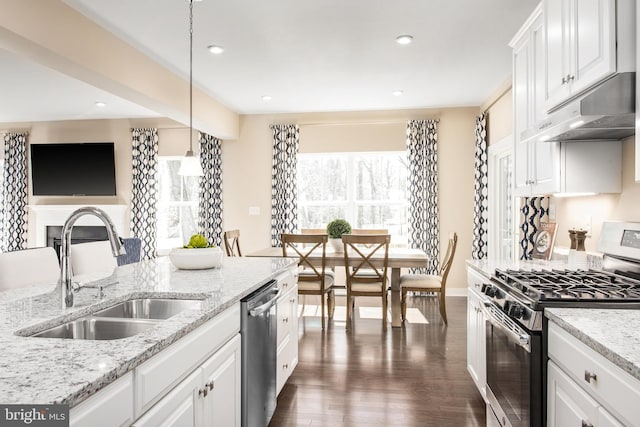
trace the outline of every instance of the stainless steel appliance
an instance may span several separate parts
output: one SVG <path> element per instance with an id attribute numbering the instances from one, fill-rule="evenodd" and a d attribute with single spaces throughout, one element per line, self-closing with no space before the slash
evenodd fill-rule
<path id="1" fill-rule="evenodd" d="M 605 308 L 629 308 L 640 309 L 640 223 L 606 222 L 603 226 L 598 250 L 604 253 L 602 270 L 536 270 L 532 271 L 496 270 L 489 283 L 483 285 L 482 291 L 485 296 L 484 307 L 487 320 L 486 324 L 488 425 L 538 427 L 546 425 L 546 321 L 543 310 L 550 307 Z"/>
<path id="2" fill-rule="evenodd" d="M 243 427 L 267 427 L 276 407 L 276 365 L 277 343 L 276 333 L 277 319 L 277 308 L 276 301 L 279 291 L 276 280 L 272 280 L 248 296 L 241 300 L 241 319 L 242 399 L 241 404 L 242 414 L 241 418 Z"/>

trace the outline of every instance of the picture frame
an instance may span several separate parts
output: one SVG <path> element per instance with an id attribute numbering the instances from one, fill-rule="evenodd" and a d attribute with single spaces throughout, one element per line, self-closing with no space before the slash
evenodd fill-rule
<path id="1" fill-rule="evenodd" d="M 534 245 L 532 255 L 532 259 L 550 260 L 553 252 L 557 230 L 557 223 L 547 222 L 540 222 L 540 226 L 534 238 Z"/>

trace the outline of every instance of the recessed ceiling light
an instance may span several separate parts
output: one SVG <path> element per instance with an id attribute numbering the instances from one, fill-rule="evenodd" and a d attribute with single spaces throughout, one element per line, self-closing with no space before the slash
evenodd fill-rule
<path id="1" fill-rule="evenodd" d="M 95 106 L 100 107 L 105 107 L 106 105 L 107 104 L 101 101 L 97 101 L 96 103 L 95 101 Z"/>
<path id="2" fill-rule="evenodd" d="M 272 100 L 272 97 L 268 95 L 263 95 L 262 98 L 262 100 L 267 102 Z"/>
<path id="3" fill-rule="evenodd" d="M 399 96 L 403 95 L 403 91 L 401 90 L 395 90 L 391 93 L 395 96 Z"/>
<path id="4" fill-rule="evenodd" d="M 401 35 L 397 37 L 396 38 L 396 42 L 399 44 L 403 45 L 407 45 L 411 43 L 413 39 L 413 36 L 409 35 Z"/>
<path id="5" fill-rule="evenodd" d="M 208 45 L 208 49 L 212 54 L 216 54 L 216 55 L 220 54 L 224 52 L 224 48 L 222 46 L 216 45 L 210 45 L 209 47 Z"/>

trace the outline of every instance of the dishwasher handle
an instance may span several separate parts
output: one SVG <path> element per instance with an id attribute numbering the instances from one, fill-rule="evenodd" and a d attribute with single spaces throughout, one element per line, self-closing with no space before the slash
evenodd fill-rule
<path id="1" fill-rule="evenodd" d="M 270 310 L 272 306 L 276 304 L 276 299 L 280 292 L 279 288 L 274 288 L 275 292 L 272 293 L 272 298 L 265 303 L 259 306 L 249 310 L 249 315 L 253 317 L 257 317 L 263 314 L 267 311 Z"/>

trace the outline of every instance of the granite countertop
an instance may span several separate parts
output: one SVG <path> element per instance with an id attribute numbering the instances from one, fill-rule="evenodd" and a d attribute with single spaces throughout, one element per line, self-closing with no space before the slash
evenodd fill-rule
<path id="1" fill-rule="evenodd" d="M 636 378 L 640 380 L 640 326 L 640 310 L 628 309 L 597 309 L 575 308 L 547 308 L 544 313 L 549 320 L 555 323 L 616 365 Z"/>
<path id="2" fill-rule="evenodd" d="M 560 270 L 593 269 L 598 270 L 602 269 L 602 254 L 587 252 L 582 252 L 580 262 L 572 258 L 569 262 L 568 252 L 561 249 L 554 253 L 554 257 L 550 260 L 516 260 L 512 261 L 490 260 L 485 259 L 481 260 L 475 260 L 469 259 L 465 261 L 467 265 L 489 278 L 493 275 L 496 269 L 507 270 Z"/>
<path id="3" fill-rule="evenodd" d="M 205 270 L 178 270 L 165 258 L 118 267 L 111 278 L 117 280 L 116 284 L 104 288 L 104 296 L 100 298 L 98 288 L 83 289 L 75 294 L 75 306 L 67 309 L 60 308 L 60 298 L 55 285 L 40 286 L 18 291 L 0 292 L 0 346 L 2 353 L 0 360 L 0 401 L 4 404 L 39 404 L 62 403 L 74 406 L 232 305 L 296 262 L 296 258 L 224 258 L 222 268 Z M 204 299 L 200 310 L 186 310 L 137 335 L 124 339 L 100 341 L 28 337 L 16 335 L 37 332 L 67 321 L 86 315 L 124 300 L 147 297 Z"/>

